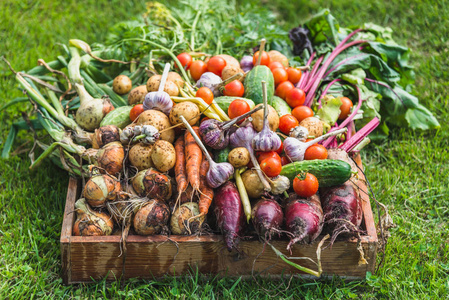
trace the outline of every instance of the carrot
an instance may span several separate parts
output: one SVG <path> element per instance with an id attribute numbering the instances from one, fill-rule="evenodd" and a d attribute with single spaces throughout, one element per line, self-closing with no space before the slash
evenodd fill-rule
<path id="1" fill-rule="evenodd" d="M 194 190 L 199 191 L 200 183 L 200 168 L 202 157 L 202 151 L 189 131 L 186 131 L 184 138 L 185 146 L 186 165 L 187 177 L 188 181 L 194 189 Z M 199 137 L 199 127 L 195 126 L 193 128 Z"/>
<path id="2" fill-rule="evenodd" d="M 185 151 L 185 146 L 184 139 L 183 137 L 179 137 L 176 141 L 174 146 L 175 146 L 176 159 L 175 170 L 175 174 L 177 185 L 177 189 L 179 194 L 180 194 L 186 191 L 188 185 L 186 172 Z"/>
<path id="3" fill-rule="evenodd" d="M 199 204 L 198 202 L 200 215 L 207 215 L 208 212 L 214 196 L 214 192 L 212 188 L 207 184 L 206 174 L 209 169 L 209 163 L 206 157 L 204 156 L 203 156 L 200 168 L 200 191 Z"/>

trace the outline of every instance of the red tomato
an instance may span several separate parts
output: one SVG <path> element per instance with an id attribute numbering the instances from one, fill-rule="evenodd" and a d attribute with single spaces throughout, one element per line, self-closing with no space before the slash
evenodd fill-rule
<path id="1" fill-rule="evenodd" d="M 280 155 L 282 154 L 283 150 L 283 143 L 281 139 L 281 145 L 278 150 L 275 151 Z"/>
<path id="2" fill-rule="evenodd" d="M 273 78 L 274 76 L 275 85 L 277 85 L 283 82 L 288 80 L 288 76 L 287 71 L 283 68 L 276 68 L 272 70 Z"/>
<path id="3" fill-rule="evenodd" d="M 226 65 L 226 62 L 222 57 L 218 56 L 212 56 L 207 63 L 207 70 L 221 77 L 221 74 L 223 69 Z"/>
<path id="4" fill-rule="evenodd" d="M 322 145 L 318 144 L 315 144 L 311 146 L 307 148 L 307 149 L 305 152 L 304 159 L 307 160 L 323 159 L 327 159 L 328 155 L 328 152 L 326 148 Z"/>
<path id="5" fill-rule="evenodd" d="M 244 86 L 241 81 L 237 80 L 235 80 L 231 82 L 224 86 L 223 93 L 226 96 L 242 97 L 244 93 Z"/>
<path id="6" fill-rule="evenodd" d="M 277 176 L 281 173 L 282 167 L 281 160 L 279 159 L 274 158 L 270 157 L 272 158 L 267 158 L 263 160 L 260 164 L 260 167 L 263 172 L 269 177 L 273 177 Z"/>
<path id="7" fill-rule="evenodd" d="M 131 109 L 130 113 L 130 117 L 131 121 L 133 121 L 144 111 L 143 104 L 137 104 Z"/>
<path id="8" fill-rule="evenodd" d="M 260 65 L 263 65 L 268 66 L 270 63 L 270 58 L 267 52 L 265 51 L 264 51 L 261 58 Z M 258 51 L 254 53 L 253 58 L 253 64 L 256 65 L 259 55 L 259 51 Z"/>
<path id="9" fill-rule="evenodd" d="M 301 70 L 300 69 L 292 68 L 294 67 L 289 67 L 288 69 L 287 67 L 288 79 L 288 80 L 294 84 L 296 84 L 300 81 L 302 74 Z"/>
<path id="10" fill-rule="evenodd" d="M 276 151 L 268 151 L 266 152 L 258 151 L 255 153 L 258 163 L 259 161 L 259 164 L 264 160 L 268 158 L 274 158 L 279 160 L 280 162 L 281 160 L 281 159 L 279 155 Z"/>
<path id="11" fill-rule="evenodd" d="M 281 156 L 281 162 L 282 166 L 286 165 L 292 162 L 290 160 L 289 158 L 285 156 Z"/>
<path id="12" fill-rule="evenodd" d="M 292 115 L 291 114 L 287 114 L 280 117 L 279 122 L 279 130 L 283 133 L 287 135 L 289 135 L 289 134 L 291 130 L 292 129 L 299 125 L 299 123 L 297 119 Z"/>
<path id="13" fill-rule="evenodd" d="M 277 61 L 273 61 L 275 62 L 270 62 L 270 64 L 268 66 L 270 69 L 272 71 L 277 68 L 283 68 L 284 70 L 284 66 L 282 65 L 283 64 Z"/>
<path id="14" fill-rule="evenodd" d="M 340 99 L 342 102 L 340 109 L 341 112 L 338 118 L 338 120 L 343 120 L 347 118 L 348 117 L 353 106 L 353 104 L 351 100 L 349 98 L 345 97 L 341 97 Z"/>
<path id="15" fill-rule="evenodd" d="M 287 91 L 288 91 L 294 88 L 294 85 L 289 81 L 285 81 L 281 83 L 277 86 L 275 93 L 277 96 L 285 100 Z"/>
<path id="16" fill-rule="evenodd" d="M 213 92 L 207 87 L 200 87 L 196 92 L 195 97 L 197 97 L 201 98 L 209 105 L 211 104 L 214 98 Z"/>
<path id="17" fill-rule="evenodd" d="M 287 103 L 288 103 L 290 107 L 295 108 L 295 107 L 303 105 L 305 101 L 305 94 L 303 90 L 302 89 L 294 88 L 286 92 L 286 97 L 285 99 Z"/>
<path id="18" fill-rule="evenodd" d="M 317 179 L 313 174 L 307 173 L 306 172 L 305 176 L 301 176 L 301 174 L 299 174 L 294 178 L 293 183 L 293 188 L 296 194 L 302 197 L 309 197 L 315 194 L 318 190 L 319 184 Z M 304 177 L 303 179 L 301 178 Z"/>
<path id="19" fill-rule="evenodd" d="M 236 99 L 234 100 L 233 100 L 228 108 L 228 116 L 232 119 L 239 116 L 243 115 L 243 114 L 248 112 L 251 110 L 249 104 L 244 100 L 240 99 Z"/>
<path id="20" fill-rule="evenodd" d="M 301 122 L 301 121 L 308 117 L 312 117 L 314 114 L 312 109 L 307 106 L 296 106 L 292 111 L 292 115 L 297 119 L 300 124 Z"/>
<path id="21" fill-rule="evenodd" d="M 185 70 L 189 69 L 189 68 L 192 63 L 192 56 L 187 53 L 182 53 L 178 55 L 177 58 L 180 62 L 182 66 L 183 66 Z M 175 65 L 176 69 L 178 66 L 176 63 Z"/>
<path id="22" fill-rule="evenodd" d="M 200 78 L 203 73 L 207 72 L 207 64 L 204 62 L 200 60 L 194 60 L 190 66 L 190 73 L 193 79 L 196 81 Z"/>

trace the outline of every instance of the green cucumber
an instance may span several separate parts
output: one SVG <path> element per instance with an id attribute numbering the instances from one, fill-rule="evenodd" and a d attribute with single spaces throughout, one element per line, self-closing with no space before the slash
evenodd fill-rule
<path id="1" fill-rule="evenodd" d="M 231 147 L 229 146 L 225 148 L 217 151 L 215 151 L 215 162 L 220 163 L 224 162 L 228 162 L 228 156 L 231 150 Z"/>
<path id="2" fill-rule="evenodd" d="M 287 102 L 280 98 L 281 97 L 273 96 L 272 103 L 272 107 L 275 109 L 279 116 L 280 117 L 287 114 L 291 114 L 291 109 Z"/>
<path id="3" fill-rule="evenodd" d="M 223 111 L 227 113 L 228 111 L 228 109 L 232 101 L 233 101 L 236 99 L 241 99 L 245 101 L 249 104 L 251 110 L 252 109 L 255 107 L 255 103 L 252 100 L 240 97 L 220 96 L 222 97 L 218 97 L 214 98 L 214 100 L 217 104 Z"/>
<path id="4" fill-rule="evenodd" d="M 103 119 L 100 124 L 100 126 L 112 125 L 116 125 L 118 127 L 122 129 L 131 123 L 131 120 L 129 116 L 132 108 L 132 106 L 121 106 L 108 113 Z"/>
<path id="5" fill-rule="evenodd" d="M 271 71 L 268 67 L 263 65 L 260 65 L 253 68 L 246 76 L 244 81 L 245 97 L 253 100 L 256 105 L 263 103 L 262 88 L 261 82 L 263 79 L 266 83 L 267 89 L 267 103 L 272 106 L 272 101 L 275 89 L 274 77 Z"/>
<path id="6" fill-rule="evenodd" d="M 294 162 L 283 166 L 280 175 L 286 176 L 292 182 L 296 175 L 302 172 L 307 172 L 313 174 L 318 180 L 320 187 L 328 187 L 333 186 L 340 185 L 347 181 L 352 176 L 351 166 L 347 162 L 340 160 L 334 160 L 327 159 L 323 160 L 307 160 Z"/>

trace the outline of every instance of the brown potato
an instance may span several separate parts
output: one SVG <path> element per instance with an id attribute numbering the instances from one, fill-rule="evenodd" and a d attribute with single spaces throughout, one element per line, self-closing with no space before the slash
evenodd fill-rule
<path id="1" fill-rule="evenodd" d="M 146 110 L 140 114 L 137 120 L 137 125 L 151 125 L 155 127 L 159 131 L 161 131 L 172 126 L 168 117 L 163 113 L 159 111 L 155 110 Z M 175 132 L 173 128 L 160 133 L 160 139 L 165 140 L 173 144 L 175 137 Z"/>
<path id="2" fill-rule="evenodd" d="M 244 75 L 244 71 L 239 67 L 238 67 L 231 65 L 232 66 L 227 66 L 223 68 L 222 73 L 222 80 L 225 80 L 235 75 L 235 74 L 242 73 L 242 75 Z M 244 78 L 244 76 L 242 76 L 239 80 L 243 82 Z"/>
<path id="3" fill-rule="evenodd" d="M 181 119 L 180 118 L 181 115 L 188 121 L 191 126 L 195 125 L 199 120 L 201 115 L 198 106 L 192 102 L 186 101 L 187 102 L 183 102 L 175 104 L 170 112 L 169 116 L 171 124 L 174 125 L 182 123 Z M 182 127 L 184 126 L 183 124 Z"/>
<path id="4" fill-rule="evenodd" d="M 278 51 L 276 50 L 272 50 L 268 52 L 268 54 L 270 58 L 270 62 L 281 62 L 284 67 L 288 67 L 289 65 L 288 58 L 284 55 Z"/>
<path id="5" fill-rule="evenodd" d="M 118 75 L 120 76 L 115 77 L 113 81 L 113 91 L 118 94 L 121 95 L 127 94 L 130 91 L 132 87 L 132 82 L 130 78 L 128 76 L 124 75 Z"/>
<path id="6" fill-rule="evenodd" d="M 268 105 L 268 122 L 269 126 L 272 131 L 276 131 L 278 129 L 279 125 L 279 117 L 276 111 L 272 106 Z M 264 111 L 264 109 L 261 109 L 251 115 L 253 119 L 252 124 L 253 125 L 255 130 L 259 132 L 263 129 Z M 255 107 L 262 105 L 260 104 Z"/>
<path id="7" fill-rule="evenodd" d="M 147 93 L 148 93 L 146 85 L 142 85 L 137 87 L 136 87 L 133 89 L 131 91 L 128 95 L 128 101 L 129 105 L 131 105 L 142 104 L 144 100 Z"/>
<path id="8" fill-rule="evenodd" d="M 183 88 L 185 83 L 181 76 L 181 75 L 177 74 L 179 73 L 173 72 L 169 72 L 167 78 L 167 80 L 174 82 L 178 86 L 182 88 L 182 86 Z"/>
<path id="9" fill-rule="evenodd" d="M 238 147 L 233 149 L 232 149 L 228 155 L 228 160 L 231 165 L 235 168 L 237 168 L 245 166 L 250 162 L 250 154 L 248 150 L 246 148 L 242 147 Z"/>
<path id="10" fill-rule="evenodd" d="M 308 129 L 309 135 L 310 136 L 318 137 L 322 135 L 323 135 L 323 128 L 324 130 L 323 122 L 317 118 L 315 117 L 309 117 L 301 121 L 299 125 L 304 127 Z"/>
<path id="11" fill-rule="evenodd" d="M 173 168 L 176 162 L 176 156 L 174 146 L 170 143 L 166 141 L 162 140 L 158 140 L 153 146 L 151 154 L 151 159 L 157 169 L 161 172 L 166 172 Z"/>
<path id="12" fill-rule="evenodd" d="M 254 170 L 245 170 L 247 171 L 243 172 L 241 176 L 246 190 L 247 190 L 248 196 L 252 198 L 258 198 L 262 196 L 264 192 L 264 187 L 256 171 Z"/>
<path id="13" fill-rule="evenodd" d="M 148 93 L 149 92 L 158 91 L 160 83 L 161 77 L 161 75 L 153 75 L 153 76 L 149 78 L 146 85 Z M 167 79 L 163 90 L 171 96 L 178 96 L 179 92 L 179 90 L 177 86 L 174 82 Z"/>
<path id="14" fill-rule="evenodd" d="M 240 67 L 240 65 L 239 61 L 235 58 L 229 55 L 225 54 L 219 54 L 221 55 L 216 55 L 222 58 L 226 61 L 226 66 L 231 66 Z"/>
<path id="15" fill-rule="evenodd" d="M 130 164 L 136 167 L 140 171 L 154 167 L 154 164 L 152 160 L 151 155 L 153 149 L 153 145 L 148 145 L 140 143 L 139 143 L 131 147 L 129 154 L 129 158 Z"/>

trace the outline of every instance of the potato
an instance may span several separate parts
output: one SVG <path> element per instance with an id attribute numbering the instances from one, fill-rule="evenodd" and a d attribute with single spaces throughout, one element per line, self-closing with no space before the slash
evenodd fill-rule
<path id="1" fill-rule="evenodd" d="M 182 123 L 181 119 L 180 118 L 181 115 L 188 121 L 190 125 L 194 125 L 199 121 L 200 117 L 201 116 L 200 111 L 197 105 L 189 101 L 185 101 L 187 102 L 183 102 L 175 104 L 170 112 L 169 117 L 171 124 L 174 125 Z"/>
<path id="2" fill-rule="evenodd" d="M 136 167 L 140 171 L 147 169 L 148 169 L 155 166 L 152 160 L 151 155 L 153 149 L 153 145 L 148 145 L 140 143 L 133 145 L 132 147 L 129 151 L 129 160 L 131 164 L 132 165 Z"/>
<path id="3" fill-rule="evenodd" d="M 234 66 L 230 65 L 232 66 L 227 66 L 223 68 L 222 73 L 222 80 L 225 80 L 235 75 L 235 74 L 242 73 L 244 75 L 244 74 L 243 70 L 239 67 Z M 239 80 L 243 82 L 244 78 L 244 76 L 243 76 L 239 79 Z"/>
<path id="4" fill-rule="evenodd" d="M 153 145 L 153 149 L 151 153 L 151 158 L 154 165 L 160 172 L 166 172 L 173 168 L 175 164 L 176 160 L 176 155 L 174 147 L 171 143 L 164 140 L 159 140 Z"/>
<path id="5" fill-rule="evenodd" d="M 288 67 L 289 65 L 288 58 L 284 55 L 278 51 L 274 50 L 272 50 L 268 52 L 268 54 L 270 58 L 270 62 L 281 62 L 284 67 Z"/>
<path id="6" fill-rule="evenodd" d="M 260 179 L 255 170 L 245 170 L 247 171 L 243 172 L 241 176 L 243 181 L 244 185 L 249 197 L 254 198 L 258 198 L 262 196 L 264 192 L 264 187 Z"/>
<path id="7" fill-rule="evenodd" d="M 161 77 L 161 75 L 153 75 L 153 76 L 149 78 L 146 85 L 147 89 L 148 92 L 157 91 L 158 91 L 160 83 Z M 171 96 L 178 96 L 179 92 L 179 90 L 177 86 L 174 82 L 167 79 L 163 90 Z"/>
<path id="8" fill-rule="evenodd" d="M 180 88 L 184 87 L 185 82 L 179 74 L 175 72 L 169 72 L 167 78 L 167 80 L 174 82 L 177 86 L 182 87 Z"/>
<path id="9" fill-rule="evenodd" d="M 317 118 L 315 117 L 309 117 L 301 121 L 299 125 L 304 127 L 308 129 L 309 135 L 310 136 L 318 137 L 322 135 L 323 135 L 323 128 L 324 130 L 323 122 Z"/>
<path id="10" fill-rule="evenodd" d="M 113 91 L 118 94 L 121 95 L 123 95 L 127 93 L 131 90 L 132 86 L 132 82 L 130 78 L 128 76 L 124 75 L 120 75 L 116 77 L 115 77 L 113 81 Z"/>
<path id="11" fill-rule="evenodd" d="M 269 126 L 272 131 L 276 131 L 278 129 L 279 125 L 279 117 L 276 111 L 272 106 L 268 105 L 268 122 Z M 251 115 L 253 119 L 252 124 L 255 130 L 259 132 L 263 129 L 264 111 L 264 109 L 261 109 Z M 260 104 L 255 107 L 262 105 Z"/>
<path id="12" fill-rule="evenodd" d="M 146 110 L 140 114 L 137 120 L 137 125 L 151 125 L 155 127 L 159 131 L 161 131 L 172 126 L 168 117 L 163 113 L 159 111 L 155 110 Z M 173 143 L 175 139 L 175 132 L 173 128 L 160 133 L 160 139 Z"/>
<path id="13" fill-rule="evenodd" d="M 226 66 L 231 66 L 240 67 L 240 65 L 239 61 L 235 58 L 229 55 L 223 54 L 219 54 L 221 55 L 216 55 L 222 58 L 226 61 Z"/>
<path id="14" fill-rule="evenodd" d="M 228 160 L 231 165 L 235 168 L 237 168 L 245 166 L 250 162 L 250 154 L 248 150 L 246 148 L 242 147 L 238 147 L 233 149 L 232 149 L 228 155 Z"/>
<path id="15" fill-rule="evenodd" d="M 143 85 L 136 87 L 133 89 L 131 91 L 128 95 L 128 101 L 129 105 L 141 104 L 144 100 L 147 93 L 148 93 L 146 85 Z"/>

